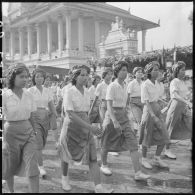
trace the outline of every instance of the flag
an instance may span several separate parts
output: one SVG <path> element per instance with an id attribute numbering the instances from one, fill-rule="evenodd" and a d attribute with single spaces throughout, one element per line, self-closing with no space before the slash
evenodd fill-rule
<path id="1" fill-rule="evenodd" d="M 174 47 L 173 60 L 175 65 L 177 58 L 176 54 L 177 56 L 177 49 L 174 43 Z"/>
<path id="2" fill-rule="evenodd" d="M 162 67 L 165 67 L 165 56 L 164 45 L 163 48 L 161 56 L 161 61 Z"/>

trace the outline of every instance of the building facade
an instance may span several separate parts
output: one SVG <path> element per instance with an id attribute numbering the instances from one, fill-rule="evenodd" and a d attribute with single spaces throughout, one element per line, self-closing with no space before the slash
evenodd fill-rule
<path id="1" fill-rule="evenodd" d="M 112 42 L 110 38 L 114 32 L 114 25 L 119 27 L 129 39 L 124 39 L 123 41 L 124 45 L 134 45 L 131 47 L 126 47 L 127 52 L 123 49 L 127 54 L 135 54 L 137 51 L 137 32 L 142 30 L 142 50 L 145 51 L 145 40 L 146 30 L 160 26 L 157 24 L 130 14 L 129 12 L 104 3 L 72 3 L 67 2 L 65 3 L 9 3 L 8 12 L 8 17 L 3 20 L 4 25 L 2 30 L 6 33 L 3 39 L 3 52 L 8 60 L 23 62 L 28 66 L 35 65 L 62 67 L 70 70 L 74 65 L 86 63 L 87 60 L 93 58 L 97 59 L 108 55 L 112 55 L 113 50 L 120 50 L 121 47 L 124 48 L 123 44 L 116 43 L 116 41 Z M 105 45 L 106 39 L 109 44 Z M 108 50 L 107 52 L 102 52 Z"/>

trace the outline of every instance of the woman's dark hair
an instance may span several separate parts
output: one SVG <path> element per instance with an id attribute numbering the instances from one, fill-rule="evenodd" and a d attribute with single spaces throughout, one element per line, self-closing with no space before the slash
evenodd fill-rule
<path id="1" fill-rule="evenodd" d="M 112 68 L 110 67 L 109 67 L 105 69 L 102 74 L 102 79 L 104 79 L 109 72 L 113 72 Z"/>
<path id="2" fill-rule="evenodd" d="M 85 65 L 80 65 L 82 66 L 78 66 L 73 69 L 72 74 L 71 81 L 72 85 L 76 85 L 76 80 L 77 78 L 80 74 L 82 69 L 86 69 L 87 73 L 90 74 L 90 68 L 89 67 Z"/>
<path id="3" fill-rule="evenodd" d="M 126 67 L 128 70 L 128 64 L 124 61 L 120 61 L 116 63 L 114 70 L 114 75 L 116 79 L 118 76 L 118 74 L 123 67 Z"/>
<path id="4" fill-rule="evenodd" d="M 134 76 L 132 77 L 136 78 L 136 77 L 135 75 L 137 71 L 142 70 L 143 73 L 143 68 L 141 67 L 135 67 L 133 70 L 133 74 Z"/>
<path id="5" fill-rule="evenodd" d="M 92 79 L 92 85 L 96 85 L 95 84 L 97 80 L 97 79 L 101 80 L 101 77 L 98 75 L 94 75 Z"/>
<path id="6" fill-rule="evenodd" d="M 178 78 L 178 74 L 180 70 L 184 67 L 186 67 L 186 64 L 182 61 L 178 61 L 175 65 L 174 64 L 172 69 L 173 71 L 173 78 Z"/>
<path id="7" fill-rule="evenodd" d="M 144 69 L 146 76 L 147 74 L 147 78 L 150 79 L 151 79 L 151 73 L 154 67 L 155 66 L 156 66 L 160 67 L 160 63 L 159 65 L 158 61 L 153 61 L 149 63 L 145 66 L 145 71 Z"/>
<path id="8" fill-rule="evenodd" d="M 40 69 L 35 69 L 33 72 L 32 77 L 32 81 L 33 85 L 36 85 L 35 78 L 35 77 L 37 73 L 41 73 L 44 79 L 43 84 L 45 82 L 46 76 L 46 72 L 44 70 Z"/>
<path id="9" fill-rule="evenodd" d="M 17 75 L 21 74 L 22 72 L 26 71 L 28 74 L 29 76 L 29 71 L 27 67 L 22 63 L 18 63 L 16 64 L 11 67 L 10 68 L 9 72 L 7 76 L 7 85 L 8 89 L 12 89 L 14 88 L 14 84 L 16 76 Z"/>

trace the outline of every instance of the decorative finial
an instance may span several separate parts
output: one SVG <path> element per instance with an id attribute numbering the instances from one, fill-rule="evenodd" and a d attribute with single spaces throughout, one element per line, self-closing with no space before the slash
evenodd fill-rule
<path id="1" fill-rule="evenodd" d="M 128 10 L 129 14 L 131 14 L 131 9 L 130 4 Z"/>

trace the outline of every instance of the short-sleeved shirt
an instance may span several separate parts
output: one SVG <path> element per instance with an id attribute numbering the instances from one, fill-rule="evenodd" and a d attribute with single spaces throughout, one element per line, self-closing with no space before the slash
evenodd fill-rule
<path id="1" fill-rule="evenodd" d="M 127 93 L 126 88 L 127 88 L 124 82 L 124 87 L 123 87 L 119 84 L 117 79 L 108 86 L 106 96 L 106 100 L 112 100 L 113 102 L 113 107 L 126 107 L 127 97 Z"/>
<path id="2" fill-rule="evenodd" d="M 28 89 L 28 91 L 32 94 L 37 106 L 37 107 L 44 108 L 48 109 L 48 103 L 53 100 L 53 97 L 51 91 L 47 88 L 46 88 L 43 86 L 42 85 L 43 89 L 41 94 L 40 90 L 35 86 Z"/>
<path id="3" fill-rule="evenodd" d="M 25 89 L 23 89 L 23 92 L 21 100 L 11 89 L 8 89 L 2 96 L 2 102 L 3 114 L 5 118 L 6 121 L 16 121 L 27 120 L 30 118 L 31 112 L 37 111 L 36 110 L 36 104 L 32 95 L 32 94 Z"/>
<path id="4" fill-rule="evenodd" d="M 165 92 L 164 85 L 161 81 L 160 83 L 158 82 L 157 81 L 156 79 L 155 84 L 157 86 L 159 95 L 159 98 L 163 99 L 165 95 Z"/>
<path id="5" fill-rule="evenodd" d="M 104 99 L 105 101 L 106 97 L 106 94 L 108 86 L 109 85 L 104 82 L 106 81 L 103 81 L 97 85 L 95 92 L 95 96 L 98 96 L 100 100 Z"/>
<path id="6" fill-rule="evenodd" d="M 90 95 L 90 100 L 94 100 L 95 98 L 95 91 L 96 89 L 94 85 L 92 85 L 88 90 L 88 91 Z"/>
<path id="7" fill-rule="evenodd" d="M 130 82 L 127 87 L 127 93 L 130 94 L 130 97 L 140 97 L 141 95 L 141 86 L 142 82 L 140 83 L 135 79 L 131 81 Z"/>
<path id="8" fill-rule="evenodd" d="M 90 108 L 90 96 L 87 88 L 84 88 L 84 94 L 83 94 L 74 86 L 73 85 L 70 89 L 69 88 L 65 97 L 64 106 L 65 111 L 69 111 L 82 112 L 88 112 Z"/>
<path id="9" fill-rule="evenodd" d="M 155 84 L 148 79 L 146 81 L 142 83 L 141 88 L 141 102 L 144 103 L 148 100 L 150 102 L 154 102 L 159 100 L 159 96 L 158 85 Z"/>
<path id="10" fill-rule="evenodd" d="M 184 81 L 181 80 L 177 78 L 175 78 L 171 81 L 170 86 L 170 93 L 171 99 L 175 98 L 174 92 L 177 91 L 180 96 L 185 99 L 186 99 L 189 92 L 188 88 Z"/>

